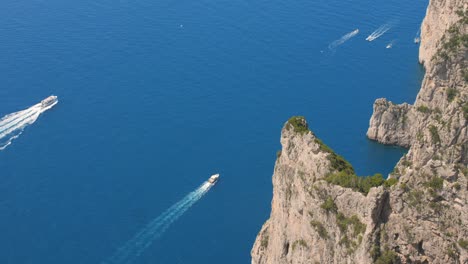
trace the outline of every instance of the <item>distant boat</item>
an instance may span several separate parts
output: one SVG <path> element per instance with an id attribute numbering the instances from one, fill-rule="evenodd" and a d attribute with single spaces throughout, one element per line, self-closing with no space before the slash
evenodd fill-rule
<path id="1" fill-rule="evenodd" d="M 388 49 L 392 48 L 392 43 L 391 43 L 387 45 L 386 48 Z"/>
<path id="2" fill-rule="evenodd" d="M 211 176 L 208 180 L 208 182 L 212 184 L 213 185 L 217 182 L 219 178 L 219 174 L 215 174 Z"/>
<path id="3" fill-rule="evenodd" d="M 415 38 L 414 39 L 414 43 L 417 43 L 415 44 L 420 43 L 420 39 L 421 38 L 417 37 Z"/>
<path id="4" fill-rule="evenodd" d="M 42 112 L 51 108 L 58 103 L 58 99 L 57 96 L 52 95 L 41 101 L 41 105 L 42 111 L 40 112 Z"/>

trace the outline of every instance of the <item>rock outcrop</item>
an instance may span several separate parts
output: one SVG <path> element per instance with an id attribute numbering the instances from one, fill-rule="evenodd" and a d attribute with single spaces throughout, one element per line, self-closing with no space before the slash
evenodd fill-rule
<path id="1" fill-rule="evenodd" d="M 458 16 L 457 11 L 466 10 L 468 3 L 464 0 L 430 0 L 424 20 L 421 26 L 421 40 L 419 52 L 419 61 L 428 68 L 432 68 L 430 64 L 433 57 L 437 52 L 441 44 L 441 40 L 449 28 L 458 21 L 460 17 Z"/>
<path id="2" fill-rule="evenodd" d="M 292 118 L 283 127 L 281 135 L 282 151 L 278 154 L 273 177 L 273 197 L 271 214 L 258 235 L 251 253 L 253 264 L 274 263 L 468 263 L 468 100 L 468 19 L 467 2 L 463 0 L 431 0 L 422 26 L 420 60 L 426 68 L 426 75 L 414 105 L 406 104 L 397 105 L 385 99 L 376 100 L 367 136 L 384 144 L 393 144 L 410 148 L 408 152 L 398 163 L 386 182 L 378 176 L 358 178 L 349 164 L 320 141 L 307 127 L 306 121 L 299 117 Z"/>
<path id="3" fill-rule="evenodd" d="M 378 226 L 381 216 L 385 214 L 385 204 L 388 200 L 388 192 L 382 187 L 371 189 L 367 196 L 363 193 L 336 185 L 329 185 L 325 179 L 330 173 L 336 172 L 341 162 L 339 156 L 332 152 L 310 131 L 297 132 L 289 121 L 282 130 L 281 142 L 282 148 L 276 163 L 273 178 L 274 192 L 273 196 L 271 217 L 263 226 L 252 250 L 252 263 L 371 263 L 371 257 L 368 253 L 376 240 L 375 230 Z M 299 118 L 305 125 L 305 120 Z"/>

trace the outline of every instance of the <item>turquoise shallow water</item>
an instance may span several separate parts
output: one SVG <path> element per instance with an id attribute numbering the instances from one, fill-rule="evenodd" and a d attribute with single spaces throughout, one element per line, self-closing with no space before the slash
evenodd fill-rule
<path id="1" fill-rule="evenodd" d="M 0 72 L 0 116 L 31 106 L 52 93 L 59 96 L 60 104 L 44 114 L 7 148 L 0 152 L 0 246 L 0 263 L 100 263 L 110 257 L 148 223 L 196 188 L 213 173 L 221 173 L 221 181 L 176 221 L 136 259 L 134 263 L 249 263 L 251 246 L 263 222 L 268 218 L 272 191 L 271 178 L 282 125 L 292 115 L 306 115 L 313 131 L 329 145 L 350 160 L 360 175 L 389 172 L 405 150 L 380 145 L 366 139 L 365 134 L 375 98 L 386 97 L 395 102 L 413 102 L 420 85 L 423 71 L 417 60 L 418 46 L 412 42 L 424 15 L 427 1 L 378 0 L 330 1 L 146 1 L 119 1 L 19 0 L 4 4 L 0 11 Z M 386 22 L 392 22 L 392 28 L 373 42 L 364 41 L 367 36 Z M 360 33 L 332 50 L 328 48 L 329 44 L 358 28 Z M 393 49 L 384 48 L 394 40 Z"/>

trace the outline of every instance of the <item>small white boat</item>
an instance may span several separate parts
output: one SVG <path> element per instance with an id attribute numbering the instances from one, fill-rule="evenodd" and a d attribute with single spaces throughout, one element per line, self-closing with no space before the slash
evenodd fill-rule
<path id="1" fill-rule="evenodd" d="M 52 95 L 41 101 L 41 105 L 43 109 L 49 109 L 55 105 L 58 101 L 57 96 Z"/>
<path id="2" fill-rule="evenodd" d="M 420 38 L 419 37 L 415 37 L 417 38 L 414 38 L 414 43 L 416 43 L 416 44 L 420 42 Z"/>
<path id="3" fill-rule="evenodd" d="M 211 176 L 208 180 L 209 183 L 214 184 L 218 181 L 219 177 L 219 174 L 215 174 Z"/>

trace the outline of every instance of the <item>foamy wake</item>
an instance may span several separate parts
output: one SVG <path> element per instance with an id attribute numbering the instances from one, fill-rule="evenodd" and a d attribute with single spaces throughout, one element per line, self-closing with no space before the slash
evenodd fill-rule
<path id="1" fill-rule="evenodd" d="M 358 34 L 359 33 L 359 29 L 355 29 L 355 30 L 346 34 L 339 39 L 334 41 L 333 42 L 329 44 L 328 48 L 331 50 L 333 50 L 347 41 Z"/>
<path id="2" fill-rule="evenodd" d="M 142 252 L 151 245 L 154 240 L 162 236 L 163 234 L 170 226 L 174 222 L 180 217 L 209 191 L 212 186 L 209 182 L 205 182 L 194 191 L 190 193 L 181 200 L 172 206 L 159 216 L 153 220 L 145 227 L 141 230 L 131 239 L 115 252 L 115 254 L 101 264 L 114 264 L 133 263 Z"/>
<path id="3" fill-rule="evenodd" d="M 372 41 L 378 38 L 384 34 L 389 30 L 391 29 L 392 25 L 388 23 L 381 26 L 366 38 L 366 40 L 371 41 Z"/>
<path id="4" fill-rule="evenodd" d="M 414 43 L 419 43 L 420 41 L 420 28 L 419 28 L 414 38 Z"/>
<path id="5" fill-rule="evenodd" d="M 7 115 L 0 119 L 0 150 L 4 149 L 12 143 L 12 141 L 20 136 L 25 128 L 26 127 L 34 123 L 42 112 L 48 109 L 43 109 L 40 103 L 27 109 L 10 114 Z"/>

